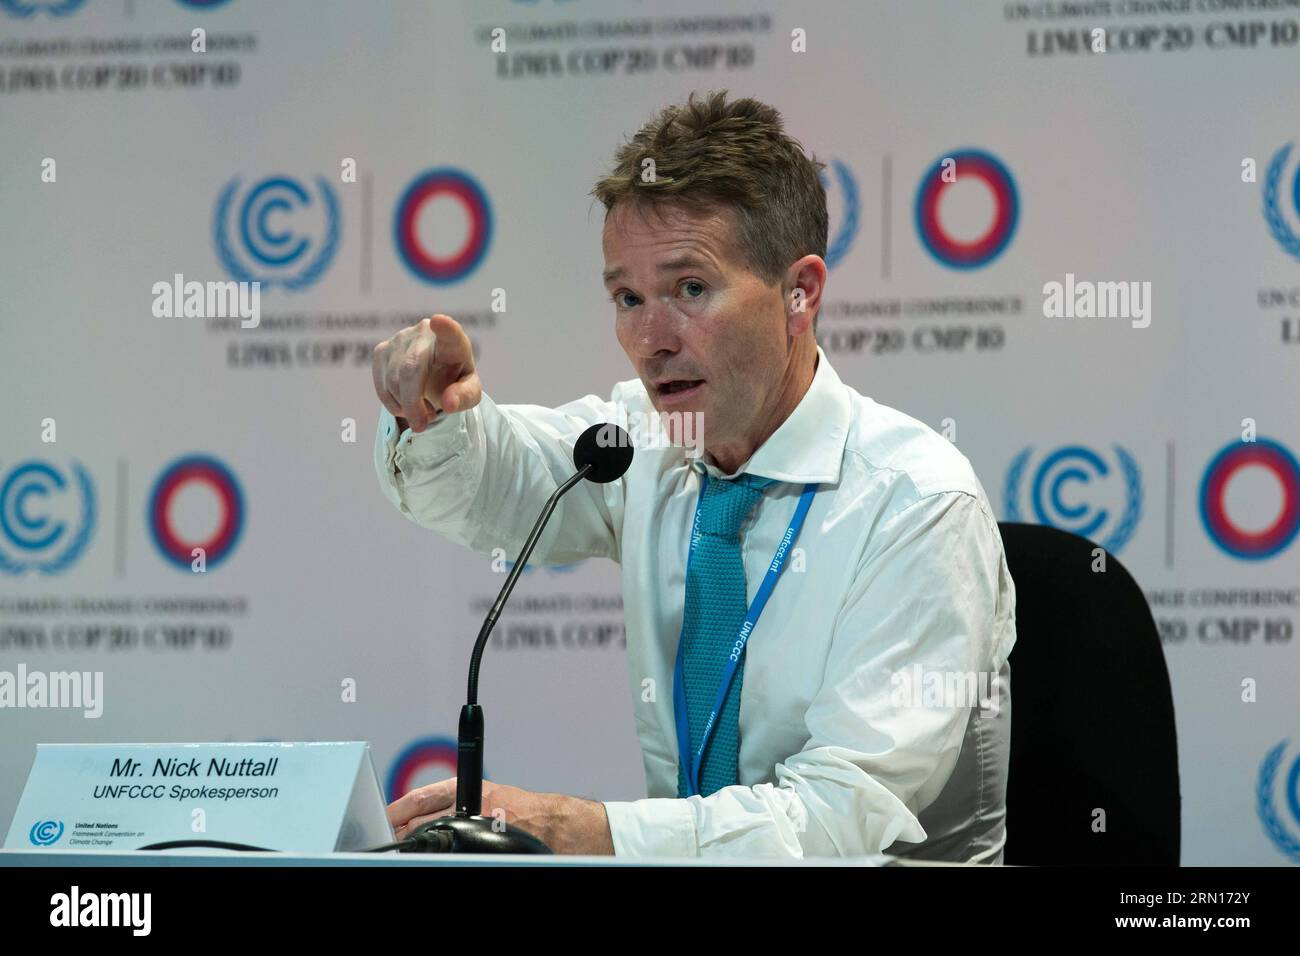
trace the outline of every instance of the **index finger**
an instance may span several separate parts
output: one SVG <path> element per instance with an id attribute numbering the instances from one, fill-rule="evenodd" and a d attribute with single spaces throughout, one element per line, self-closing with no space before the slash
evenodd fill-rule
<path id="1" fill-rule="evenodd" d="M 434 784 L 410 791 L 387 806 L 387 815 L 390 823 L 395 829 L 417 816 L 430 814 L 454 805 L 456 793 L 456 778 L 452 777 Z"/>

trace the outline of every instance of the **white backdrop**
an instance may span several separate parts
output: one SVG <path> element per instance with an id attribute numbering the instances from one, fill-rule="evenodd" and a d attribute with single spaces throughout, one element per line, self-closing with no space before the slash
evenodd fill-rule
<path id="1" fill-rule="evenodd" d="M 67 709 L 0 708 L 0 821 L 10 819 L 38 741 L 368 739 L 387 785 L 400 789 L 447 775 L 469 648 L 501 573 L 401 518 L 379 494 L 370 459 L 377 410 L 368 369 L 372 344 L 427 313 L 449 312 L 472 332 L 485 385 L 496 401 L 557 404 L 631 377 L 599 279 L 601 208 L 586 195 L 620 143 L 663 105 L 715 87 L 769 101 L 828 169 L 833 271 L 819 334 L 839 374 L 861 391 L 944 430 L 971 460 L 1003 518 L 1050 522 L 1103 541 L 1149 592 L 1166 641 L 1180 734 L 1185 863 L 1300 862 L 1297 622 L 1300 428 L 1295 419 L 1300 328 L 1300 192 L 1289 144 L 1300 141 L 1300 2 L 763 3 L 548 0 L 444 4 L 285 0 L 0 0 L 0 671 L 103 671 L 103 716 Z M 488 775 L 518 786 L 617 800 L 645 795 L 626 682 L 617 568 L 594 562 L 527 574 L 484 664 Z M 154 316 L 152 288 L 178 274 L 199 281 L 263 280 L 260 321 Z M 1043 285 L 1076 280 L 1150 283 L 1150 320 L 1045 317 Z M 954 157 L 958 181 L 940 187 L 932 222 L 917 207 L 928 169 Z M 208 546 L 208 570 L 199 574 L 164 557 L 166 540 Z M 945 262 L 945 244 L 984 240 L 976 262 Z M 397 225 L 404 196 L 413 224 L 408 236 Z M 158 488 L 176 461 L 201 459 Z"/>

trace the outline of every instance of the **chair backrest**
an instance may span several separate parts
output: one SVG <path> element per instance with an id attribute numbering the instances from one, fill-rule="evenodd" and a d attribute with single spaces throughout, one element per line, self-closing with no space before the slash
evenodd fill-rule
<path id="1" fill-rule="evenodd" d="M 1170 683 L 1156 626 L 1143 592 L 1126 569 L 1109 553 L 1104 554 L 1105 571 L 1094 570 L 1096 543 L 1054 528 L 1020 523 L 1000 523 L 1009 570 L 1015 583 L 1017 640 L 1011 655 L 1011 741 L 1007 796 L 1007 840 L 1003 862 L 1022 865 L 1178 865 L 1181 810 L 1176 733 Z"/>

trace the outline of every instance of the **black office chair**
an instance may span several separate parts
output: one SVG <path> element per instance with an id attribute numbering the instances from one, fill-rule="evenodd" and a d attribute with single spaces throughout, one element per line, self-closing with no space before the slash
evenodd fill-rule
<path id="1" fill-rule="evenodd" d="M 1020 865 L 1179 865 L 1181 808 L 1176 735 L 1170 683 L 1155 623 L 1142 591 L 1127 570 L 1107 552 L 1104 572 L 1092 571 L 1094 542 L 1051 527 L 1005 522 L 1000 524 L 1008 565 L 1015 584 L 1017 640 L 1011 655 L 1011 740 L 1007 798 L 1007 839 L 1003 862 Z M 1095 811 L 1104 810 L 1104 832 L 1094 831 Z"/>

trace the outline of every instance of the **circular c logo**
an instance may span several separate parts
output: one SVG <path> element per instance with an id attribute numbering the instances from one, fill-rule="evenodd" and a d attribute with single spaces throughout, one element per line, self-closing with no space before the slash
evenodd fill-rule
<path id="1" fill-rule="evenodd" d="M 64 492 L 67 484 L 62 474 L 46 462 L 32 461 L 15 468 L 6 479 L 0 491 L 0 528 L 14 545 L 25 550 L 33 551 L 45 548 L 63 535 L 67 523 L 61 520 L 52 520 L 44 513 L 31 513 L 28 502 L 32 499 L 45 499 Z"/>
<path id="2" fill-rule="evenodd" d="M 476 180 L 461 170 L 446 167 L 431 170 L 420 175 L 406 189 L 398 203 L 394 220 L 395 241 L 402 260 L 418 278 L 434 284 L 450 284 L 466 278 L 481 262 L 485 256 L 491 239 L 493 224 L 492 211 L 485 192 Z M 419 221 L 424 210 L 438 198 L 449 198 L 461 205 L 469 221 L 469 227 L 461 243 L 448 255 L 438 255 L 428 248 L 419 228 Z"/>
<path id="3" fill-rule="evenodd" d="M 1290 750 L 1288 740 L 1283 740 L 1270 750 L 1260 765 L 1255 789 L 1257 812 L 1266 832 L 1277 847 L 1293 861 L 1300 862 L 1300 838 L 1295 827 L 1300 823 L 1300 759 Z M 1283 807 L 1290 813 L 1291 820 L 1287 820 Z M 1289 769 L 1285 766 L 1288 756 L 1291 761 Z"/>
<path id="4" fill-rule="evenodd" d="M 59 840 L 64 831 L 64 824 L 60 821 L 47 820 L 36 822 L 29 831 L 29 841 L 36 846 L 50 846 Z"/>
<path id="5" fill-rule="evenodd" d="M 29 460 L 17 465 L 6 474 L 0 472 L 0 572 L 18 576 L 32 569 L 47 574 L 61 573 L 79 559 L 92 535 L 96 524 L 96 500 L 91 476 L 80 464 L 72 463 L 65 471 L 47 461 Z"/>
<path id="6" fill-rule="evenodd" d="M 283 266 L 298 259 L 310 244 L 308 239 L 285 229 L 279 216 L 291 214 L 297 208 L 311 206 L 311 195 L 296 181 L 286 177 L 273 177 L 264 180 L 249 192 L 240 206 L 238 217 L 240 239 L 250 255 L 263 265 L 275 267 Z"/>
<path id="7" fill-rule="evenodd" d="M 217 254 L 229 275 L 242 282 L 261 282 L 264 290 L 278 285 L 289 291 L 301 291 L 319 280 L 332 263 L 341 238 L 341 212 L 332 185 L 324 177 L 316 176 L 314 182 L 277 174 L 260 179 L 245 191 L 238 176 L 220 191 L 214 213 L 213 240 Z"/>
<path id="8" fill-rule="evenodd" d="M 1004 486 L 1004 506 L 1007 521 L 1033 520 L 1093 540 L 1108 552 L 1118 553 L 1132 537 L 1140 521 L 1144 494 L 1140 468 L 1132 454 L 1116 443 L 1113 447 L 1113 459 L 1083 445 L 1059 446 L 1040 462 L 1026 481 L 1035 454 L 1031 445 L 1014 458 L 1008 470 Z M 1028 486 L 1024 498 L 1032 510 L 1032 516 L 1021 517 L 1022 490 Z"/>
<path id="9" fill-rule="evenodd" d="M 836 175 L 836 181 L 841 197 L 842 212 L 839 225 L 834 235 L 829 242 L 825 259 L 828 269 L 832 269 L 844 259 L 852 245 L 859 228 L 860 202 L 856 180 L 847 164 L 837 159 L 833 159 L 830 165 Z M 820 177 L 824 186 L 829 192 L 829 184 L 823 171 Z"/>

